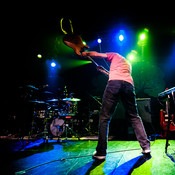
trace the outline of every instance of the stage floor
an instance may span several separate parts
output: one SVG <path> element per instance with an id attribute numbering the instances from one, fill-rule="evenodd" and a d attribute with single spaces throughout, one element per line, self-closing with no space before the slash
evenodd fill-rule
<path id="1" fill-rule="evenodd" d="M 135 174 L 142 175 L 175 175 L 175 140 L 169 140 L 170 145 L 168 148 L 168 155 L 165 154 L 165 144 L 166 140 L 161 140 L 161 139 L 151 142 L 152 158 L 144 162 L 140 161 L 140 157 L 142 156 L 140 147 L 137 141 L 108 141 L 108 153 L 105 161 L 103 162 L 94 161 L 92 158 L 92 154 L 96 147 L 97 141 L 67 141 L 65 140 L 59 143 L 55 140 L 49 140 L 49 142 L 44 144 L 42 139 L 40 140 L 31 141 L 27 142 L 23 142 L 24 146 L 22 146 L 22 142 L 17 141 L 1 140 L 1 153 L 4 157 L 1 156 L 3 164 L 5 164 L 1 167 L 1 171 L 0 173 L 4 175 L 9 174 L 29 174 L 36 175 L 40 174 L 45 175 L 86 175 L 90 174 L 97 175 L 106 174 L 127 175 L 130 171 L 130 174 L 135 175 Z"/>

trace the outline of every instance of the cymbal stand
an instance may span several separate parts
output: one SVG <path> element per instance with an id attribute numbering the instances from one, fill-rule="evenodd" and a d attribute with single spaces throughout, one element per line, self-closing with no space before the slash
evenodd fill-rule
<path id="1" fill-rule="evenodd" d="M 91 130 L 91 122 L 92 112 L 90 112 L 88 116 L 88 122 L 85 127 L 85 130 L 89 133 L 87 134 L 92 135 Z"/>
<path id="2" fill-rule="evenodd" d="M 67 141 L 68 136 L 67 138 L 68 132 L 72 132 L 74 136 L 76 136 L 79 140 L 80 138 L 76 132 L 72 130 L 74 129 L 71 129 L 73 128 L 73 124 L 72 124 L 72 128 L 70 127 L 69 128 L 69 123 L 66 122 L 66 120 L 65 120 L 66 124 L 65 125 L 65 129 L 66 139 Z"/>
<path id="3" fill-rule="evenodd" d="M 45 124 L 44 126 L 44 131 L 42 133 L 43 134 L 43 140 L 44 140 L 44 143 L 48 143 L 48 126 L 47 125 L 48 123 Z M 46 121 L 47 122 L 47 121 Z"/>

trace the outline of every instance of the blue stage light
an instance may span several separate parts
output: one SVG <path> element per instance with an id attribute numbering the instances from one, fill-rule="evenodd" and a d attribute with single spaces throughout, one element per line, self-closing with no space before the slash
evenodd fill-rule
<path id="1" fill-rule="evenodd" d="M 101 38 L 98 38 L 97 41 L 99 44 L 102 42 Z"/>
<path id="2" fill-rule="evenodd" d="M 122 41 L 124 40 L 124 37 L 121 33 L 119 36 L 119 40 Z"/>
<path id="3" fill-rule="evenodd" d="M 51 62 L 51 67 L 56 67 L 56 63 L 55 62 Z"/>
<path id="4" fill-rule="evenodd" d="M 117 39 L 117 43 L 121 46 L 126 42 L 126 34 L 124 30 L 120 30 L 117 34 L 116 39 Z"/>

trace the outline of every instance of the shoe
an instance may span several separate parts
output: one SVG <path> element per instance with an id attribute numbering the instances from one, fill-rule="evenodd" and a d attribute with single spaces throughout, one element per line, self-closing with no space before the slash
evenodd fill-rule
<path id="1" fill-rule="evenodd" d="M 106 156 L 104 155 L 98 155 L 97 151 L 96 150 L 93 154 L 92 158 L 96 160 L 105 160 L 106 158 Z"/>
<path id="2" fill-rule="evenodd" d="M 147 161 L 148 160 L 152 157 L 150 153 L 144 153 L 142 157 L 144 159 Z"/>
<path id="3" fill-rule="evenodd" d="M 142 149 L 141 153 L 143 154 L 142 159 L 143 159 L 147 161 L 148 160 L 152 157 L 150 153 L 151 153 L 151 150 L 149 149 L 144 150 Z"/>

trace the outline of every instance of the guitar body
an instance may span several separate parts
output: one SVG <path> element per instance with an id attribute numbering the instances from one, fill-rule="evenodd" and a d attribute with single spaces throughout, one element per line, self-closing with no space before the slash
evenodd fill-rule
<path id="1" fill-rule="evenodd" d="M 84 44 L 83 43 L 82 39 L 79 35 L 75 34 L 70 34 L 72 35 L 66 35 L 63 39 L 64 44 L 73 49 L 77 55 L 81 55 L 81 52 L 85 51 L 84 50 L 89 48 L 89 46 Z M 109 71 L 106 70 L 103 66 L 99 66 L 90 56 L 87 56 L 88 59 L 97 66 L 97 70 L 103 73 L 107 76 L 109 76 Z"/>
<path id="2" fill-rule="evenodd" d="M 81 52 L 84 51 L 85 47 L 86 48 L 88 49 L 89 47 L 88 45 L 84 45 L 82 39 L 79 35 L 75 34 L 71 34 L 73 35 L 66 35 L 63 39 L 64 44 L 65 44 L 69 47 L 70 47 L 74 50 L 77 55 L 81 55 Z"/>
<path id="3" fill-rule="evenodd" d="M 160 113 L 160 125 L 162 129 L 161 133 L 161 137 L 164 138 L 166 138 L 168 129 L 168 121 L 167 117 L 169 117 L 165 115 L 167 115 L 165 111 L 161 110 Z M 173 121 L 174 120 L 174 116 L 172 113 L 170 121 L 169 131 L 175 131 L 175 125 Z"/>

